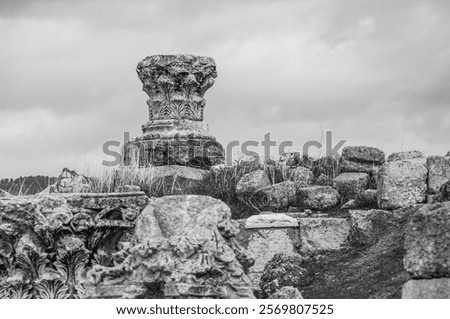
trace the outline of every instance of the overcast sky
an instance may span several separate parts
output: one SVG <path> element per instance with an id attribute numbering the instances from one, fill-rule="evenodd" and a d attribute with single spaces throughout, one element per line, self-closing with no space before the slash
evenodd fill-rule
<path id="1" fill-rule="evenodd" d="M 321 140 L 323 131 L 332 129 L 335 141 L 346 138 L 346 145 L 365 145 L 379 147 L 388 154 L 394 151 L 417 149 L 427 153 L 443 155 L 450 149 L 450 1 L 377 0 L 243 1 L 129 1 L 38 1 L 0 1 L 0 177 L 15 177 L 32 174 L 58 174 L 63 167 L 77 167 L 85 161 L 100 165 L 101 145 L 111 139 L 120 140 L 125 130 L 136 136 L 148 118 L 145 94 L 135 71 L 136 64 L 147 55 L 185 53 L 210 56 L 216 59 L 218 74 L 215 85 L 206 93 L 205 121 L 209 123 L 211 133 L 225 145 L 232 140 L 262 140 L 265 133 L 270 131 L 274 140 L 292 140 L 297 150 L 308 140 Z"/>

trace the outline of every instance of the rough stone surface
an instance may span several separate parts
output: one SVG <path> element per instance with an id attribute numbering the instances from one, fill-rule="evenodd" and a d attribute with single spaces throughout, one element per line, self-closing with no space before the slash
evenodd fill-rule
<path id="1" fill-rule="evenodd" d="M 295 186 L 298 188 L 310 186 L 312 183 L 313 177 L 313 172 L 309 169 L 304 167 L 298 166 L 291 170 L 290 175 L 290 180 L 294 182 Z"/>
<path id="2" fill-rule="evenodd" d="M 274 228 L 279 228 L 298 227 L 298 221 L 294 218 L 293 218 L 281 213 L 272 213 L 266 214 L 254 215 L 248 218 L 245 223 L 245 229 L 253 229 Z"/>
<path id="3" fill-rule="evenodd" d="M 335 207 L 339 201 L 339 194 L 337 190 L 329 186 L 313 186 L 309 187 L 301 188 L 297 190 L 297 206 L 306 209 L 311 209 L 316 210 L 323 209 L 327 209 Z"/>
<path id="4" fill-rule="evenodd" d="M 243 175 L 240 179 L 236 186 L 236 193 L 241 194 L 251 194 L 255 193 L 258 189 L 272 185 L 269 178 L 265 171 L 261 170 L 257 170 Z"/>
<path id="5" fill-rule="evenodd" d="M 125 145 L 124 155 L 124 161 L 126 165 L 139 165 L 139 167 L 154 166 L 176 165 L 187 166 L 202 169 L 208 169 L 213 166 L 223 163 L 224 159 L 224 150 L 222 145 L 211 136 L 201 136 L 192 134 L 182 135 L 178 132 L 177 124 L 169 124 L 173 127 L 174 134 L 178 134 L 174 137 L 166 137 L 158 133 L 149 133 L 135 138 Z"/>
<path id="6" fill-rule="evenodd" d="M 408 226 L 405 239 L 405 247 L 406 253 L 404 259 L 405 269 L 410 273 L 413 278 L 427 278 L 450 277 L 450 202 L 425 205 L 413 215 Z"/>
<path id="7" fill-rule="evenodd" d="M 87 177 L 77 173 L 76 171 L 68 169 L 69 168 L 64 168 L 55 183 L 47 188 L 40 193 L 43 195 L 53 193 L 89 193 L 91 190 L 91 185 L 90 181 Z"/>
<path id="8" fill-rule="evenodd" d="M 349 199 L 355 199 L 357 195 L 361 193 L 368 188 L 369 181 L 369 175 L 365 173 L 342 173 L 333 180 L 333 187 L 338 190 L 340 196 Z"/>
<path id="9" fill-rule="evenodd" d="M 341 163 L 340 167 L 342 172 L 359 172 L 372 174 L 376 174 L 380 166 L 384 164 L 385 160 L 385 154 L 380 150 L 376 148 L 363 146 L 348 146 L 343 149 L 341 159 Z"/>
<path id="10" fill-rule="evenodd" d="M 255 262 L 237 242 L 234 237 L 239 230 L 231 220 L 231 212 L 228 206 L 219 200 L 207 196 L 179 195 L 152 199 L 147 207 L 137 220 L 133 244 L 121 252 L 125 257 L 122 262 L 111 267 L 95 266 L 88 274 L 90 284 L 85 291 L 89 297 L 107 297 L 136 298 L 140 296 L 174 298 L 253 298 L 249 279 L 245 272 Z M 110 287 L 109 292 L 106 296 L 100 294 L 105 292 L 105 287 Z M 123 284 L 127 284 L 127 289 L 123 289 Z"/>
<path id="11" fill-rule="evenodd" d="M 414 150 L 412 151 L 397 152 L 390 154 L 386 162 L 391 162 L 407 160 L 421 160 L 425 158 L 423 152 L 417 151 L 418 150 Z"/>
<path id="12" fill-rule="evenodd" d="M 293 182 L 289 181 L 284 182 L 272 185 L 259 189 L 254 195 L 251 200 L 254 205 L 262 210 L 277 211 L 287 210 L 291 205 L 295 204 L 296 200 L 296 188 Z"/>
<path id="13" fill-rule="evenodd" d="M 281 288 L 267 298 L 270 299 L 303 299 L 303 297 L 300 291 L 296 288 L 288 286 L 286 286 Z"/>
<path id="14" fill-rule="evenodd" d="M 355 244 L 364 245 L 373 244 L 377 242 L 380 237 L 389 225 L 389 220 L 392 214 L 391 212 L 382 210 L 377 210 L 373 209 L 368 211 L 360 210 L 354 210 L 350 211 L 350 241 Z"/>
<path id="15" fill-rule="evenodd" d="M 237 237 L 237 241 L 250 253 L 255 257 L 255 265 L 249 269 L 249 274 L 255 287 L 259 287 L 259 281 L 265 266 L 273 257 L 276 253 L 296 253 L 299 245 L 299 229 L 291 227 L 287 228 L 261 229 L 245 229 L 245 220 L 240 220 L 239 223 L 240 227 L 240 231 Z"/>
<path id="16" fill-rule="evenodd" d="M 289 286 L 292 287 L 298 287 L 306 283 L 308 273 L 306 269 L 301 266 L 305 260 L 300 254 L 294 253 L 276 253 L 273 257 L 265 266 L 261 277 L 260 286 L 263 296 L 269 296 L 280 290 L 283 287 Z"/>
<path id="17" fill-rule="evenodd" d="M 450 180 L 450 157 L 435 156 L 431 156 L 427 158 L 428 174 L 428 192 L 431 194 L 438 194 L 442 186 Z"/>
<path id="18" fill-rule="evenodd" d="M 444 156 L 449 157 L 450 157 L 450 151 Z"/>
<path id="19" fill-rule="evenodd" d="M 404 284 L 402 291 L 402 299 L 450 299 L 450 278 L 437 278 L 433 279 L 426 279 L 410 280 Z"/>
<path id="20" fill-rule="evenodd" d="M 441 202 L 441 196 L 440 194 L 432 195 L 433 194 L 429 195 L 431 194 L 427 195 L 426 203 L 428 204 L 432 204 L 436 203 Z"/>
<path id="21" fill-rule="evenodd" d="M 382 209 L 395 209 L 406 206 L 425 202 L 427 189 L 427 179 L 428 171 L 424 162 L 415 160 L 403 160 L 401 161 L 389 162 L 385 164 L 380 172 L 377 186 L 378 194 L 378 206 Z"/>
<path id="22" fill-rule="evenodd" d="M 0 198 L 0 228 L 1 232 L 0 265 L 0 299 L 5 298 L 84 298 L 85 271 L 93 264 L 110 265 L 122 259 L 117 248 L 126 245 L 137 218 L 147 204 L 148 198 L 143 192 L 138 193 L 84 194 L 58 194 L 27 196 L 13 196 Z"/>
<path id="23" fill-rule="evenodd" d="M 305 253 L 316 252 L 326 250 L 337 250 L 342 248 L 347 241 L 350 230 L 350 226 L 347 220 L 342 218 L 299 218 L 301 246 L 300 250 Z"/>
<path id="24" fill-rule="evenodd" d="M 158 196 L 171 195 L 196 195 L 200 194 L 204 191 L 202 187 L 205 179 L 208 174 L 208 171 L 191 167 L 175 165 L 168 166 L 161 166 L 152 168 L 151 172 L 151 185 L 150 185 L 152 192 Z"/>

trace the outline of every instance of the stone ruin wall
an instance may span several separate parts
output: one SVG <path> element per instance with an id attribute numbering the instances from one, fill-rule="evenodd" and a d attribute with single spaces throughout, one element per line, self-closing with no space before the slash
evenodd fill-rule
<path id="1" fill-rule="evenodd" d="M 149 56 L 138 64 L 137 71 L 145 92 L 149 95 L 149 121 L 143 125 L 143 135 L 135 138 L 125 148 L 125 163 L 137 158 L 140 166 L 155 165 L 157 179 L 173 184 L 181 179 L 180 192 L 191 194 L 150 199 L 136 188 L 124 186 L 125 193 L 101 194 L 82 193 L 89 189 L 81 177 L 71 176 L 69 183 L 56 183 L 51 194 L 28 197 L 14 197 L 4 193 L 0 194 L 0 234 L 2 239 L 0 273 L 0 298 L 155 298 L 252 298 L 266 264 L 277 253 L 311 254 L 342 249 L 352 240 L 362 244 L 373 244 L 377 240 L 379 220 L 387 220 L 406 207 L 418 207 L 407 228 L 405 268 L 411 275 L 402 292 L 405 298 L 450 298 L 449 246 L 450 212 L 450 154 L 426 157 L 418 151 L 395 153 L 387 157 L 381 150 L 372 147 L 352 146 L 344 148 L 340 160 L 340 174 L 336 176 L 315 176 L 311 170 L 287 159 L 283 164 L 289 173 L 287 179 L 274 183 L 265 169 L 257 165 L 250 168 L 237 182 L 236 191 L 239 200 L 252 203 L 260 213 L 244 220 L 232 221 L 230 208 L 221 201 L 205 196 L 196 196 L 197 186 L 202 184 L 208 172 L 221 172 L 234 169 L 223 164 L 223 147 L 208 132 L 207 124 L 203 122 L 205 92 L 212 86 L 217 75 L 214 59 L 189 55 Z M 335 210 L 349 211 L 346 218 L 332 215 Z M 189 150 L 199 148 L 207 152 L 196 153 Z M 160 260 L 170 261 L 162 266 Z"/>

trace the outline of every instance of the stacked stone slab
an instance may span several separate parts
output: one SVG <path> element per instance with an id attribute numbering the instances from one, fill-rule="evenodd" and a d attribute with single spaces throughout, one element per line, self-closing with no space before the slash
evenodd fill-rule
<path id="1" fill-rule="evenodd" d="M 404 257 L 404 265 L 412 279 L 404 285 L 402 293 L 402 298 L 408 299 L 435 298 L 443 299 L 442 298 L 450 299 L 450 202 L 425 205 L 414 214 L 411 219 L 407 229 L 405 241 L 405 247 L 406 253 Z"/>
<path id="2" fill-rule="evenodd" d="M 337 190 L 329 186 L 311 186 L 297 189 L 297 207 L 304 209 L 321 210 L 329 209 L 334 207 L 338 204 L 340 199 L 339 194 Z"/>
<path id="3" fill-rule="evenodd" d="M 264 210 L 280 211 L 285 210 L 291 206 L 295 205 L 296 201 L 296 188 L 294 182 L 290 181 L 287 181 L 275 184 L 260 189 L 256 192 L 252 198 L 252 202 L 258 207 Z"/>
<path id="4" fill-rule="evenodd" d="M 355 199 L 358 195 L 362 193 L 368 188 L 369 184 L 369 175 L 366 173 L 343 173 L 333 179 L 333 186 L 339 193 L 341 197 L 348 199 Z"/>
<path id="5" fill-rule="evenodd" d="M 340 167 L 341 171 L 345 172 L 366 173 L 372 175 L 376 175 L 380 167 L 384 164 L 385 160 L 385 153 L 378 149 L 373 147 L 361 146 L 348 146 L 343 149 L 341 158 Z"/>
<path id="6" fill-rule="evenodd" d="M 138 64 L 137 71 L 139 78 L 143 84 L 143 90 L 150 96 L 147 102 L 149 109 L 149 122 L 142 126 L 143 135 L 135 138 L 124 146 L 124 160 L 126 165 L 138 162 L 139 166 L 183 165 L 198 168 L 208 168 L 216 164 L 222 163 L 224 159 L 224 148 L 208 132 L 208 126 L 203 121 L 205 103 L 204 94 L 212 86 L 217 75 L 215 62 L 213 58 L 191 55 L 157 55 L 147 57 Z"/>
<path id="7" fill-rule="evenodd" d="M 388 161 L 379 172 L 377 188 L 378 192 L 378 204 L 379 208 L 392 210 L 415 204 L 424 203 L 426 199 L 427 187 L 427 179 L 428 171 L 426 165 L 426 160 L 422 153 L 415 151 L 410 152 L 396 153 L 389 156 Z"/>
<path id="8" fill-rule="evenodd" d="M 273 184 L 265 170 L 259 169 L 243 175 L 238 182 L 236 186 L 236 192 L 239 198 L 257 208 L 261 211 L 267 210 L 272 211 L 285 211 L 291 206 L 297 206 L 297 190 L 310 186 L 314 174 L 308 168 L 298 167 L 292 169 L 289 174 L 289 180 Z M 333 206 L 337 204 L 333 202 Z"/>

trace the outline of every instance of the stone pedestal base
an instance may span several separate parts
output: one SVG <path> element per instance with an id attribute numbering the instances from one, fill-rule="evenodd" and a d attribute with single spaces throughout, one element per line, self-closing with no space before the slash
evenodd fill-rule
<path id="1" fill-rule="evenodd" d="M 182 165 L 197 168 L 209 169 L 210 167 L 224 162 L 224 149 L 221 144 L 216 141 L 214 137 L 208 135 L 208 128 L 207 124 L 197 121 L 183 120 L 160 120 L 149 122 L 143 126 L 144 135 L 137 137 L 125 145 L 124 152 L 124 165 L 138 164 L 140 167 L 149 166 Z"/>

